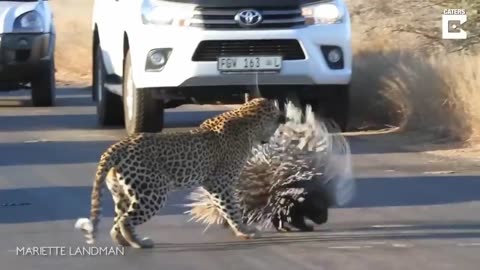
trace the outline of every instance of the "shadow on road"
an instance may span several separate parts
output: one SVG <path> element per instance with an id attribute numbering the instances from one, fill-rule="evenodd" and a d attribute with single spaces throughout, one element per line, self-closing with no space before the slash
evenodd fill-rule
<path id="1" fill-rule="evenodd" d="M 66 220 L 75 220 L 80 217 L 88 217 L 90 212 L 90 195 L 92 190 L 92 186 L 77 186 L 73 187 L 58 187 L 7 189 L 0 190 L 0 224 L 24 223 Z M 168 200 L 169 205 L 162 209 L 159 215 L 172 215 L 181 214 L 187 209 L 177 206 L 184 202 L 185 193 L 179 192 L 171 194 Z M 114 213 L 113 206 L 113 201 L 111 195 L 107 191 L 102 198 L 102 217 L 113 217 Z"/>
<path id="2" fill-rule="evenodd" d="M 72 115 L 26 115 L 4 116 L 0 116 L 0 123 L 4 123 L 0 127 L 0 132 L 37 131 L 66 130 L 78 129 L 79 130 L 96 130 L 101 131 L 102 128 L 98 126 L 96 117 L 92 114 L 76 114 Z M 198 125 L 206 119 L 215 116 L 224 112 L 225 111 L 169 111 L 165 113 L 165 128 L 193 127 Z M 122 126 L 117 126 L 112 128 L 124 129 Z"/>
<path id="3" fill-rule="evenodd" d="M 99 129 L 96 123 L 95 115 L 90 114 L 77 114 L 73 115 L 24 115 L 4 116 L 0 116 L 0 122 L 4 124 L 0 126 L 0 132 L 14 132 L 45 131 L 61 130 L 72 129 L 80 129 L 84 130 Z"/>
<path id="4" fill-rule="evenodd" d="M 0 166 L 25 165 L 70 164 L 95 163 L 99 161 L 100 156 L 114 141 L 101 141 L 59 142 L 46 142 L 30 143 L 0 143 L 0 147 L 2 155 L 0 157 Z"/>
<path id="5" fill-rule="evenodd" d="M 429 232 L 416 232 L 417 228 L 414 226 L 410 228 L 411 232 L 398 231 L 394 230 L 383 231 L 382 233 L 366 233 L 361 235 L 355 234 L 331 235 L 322 235 L 321 231 L 313 233 L 294 233 L 283 236 L 279 233 L 275 233 L 271 236 L 265 235 L 257 239 L 218 242 L 196 243 L 168 243 L 156 244 L 152 252 L 194 252 L 217 251 L 227 251 L 248 249 L 269 246 L 295 244 L 300 248 L 302 244 L 309 245 L 315 243 L 327 243 L 333 245 L 342 245 L 342 242 L 347 242 L 350 247 L 353 241 L 357 241 L 362 245 L 368 245 L 368 242 L 393 240 L 402 241 L 408 240 L 449 239 L 463 239 L 480 238 L 480 232 L 459 231 L 457 232 L 443 232 L 433 229 Z M 447 227 L 454 230 L 457 228 L 457 224 L 451 224 Z M 478 231 L 480 224 L 473 225 Z M 139 252 L 136 250 L 128 250 L 133 253 Z M 378 246 L 382 248 L 388 248 L 388 246 Z M 305 246 L 305 248 L 311 248 L 311 246 Z"/>
<path id="6" fill-rule="evenodd" d="M 77 87 L 71 88 L 59 87 L 57 86 L 56 98 L 56 102 L 55 107 L 76 107 L 93 106 L 94 104 L 90 95 L 90 87 Z M 0 92 L 0 108 L 19 108 L 30 109 L 35 108 L 31 101 L 31 89 L 22 89 L 14 91 L 6 92 Z"/>
<path id="7" fill-rule="evenodd" d="M 459 176 L 442 176 L 438 177 L 409 177 L 362 179 L 358 180 L 358 191 L 356 199 L 349 205 L 342 208 L 375 207 L 404 206 L 424 206 L 467 202 L 480 200 L 480 181 L 479 177 Z M 53 187 L 10 189 L 0 190 L 0 223 L 18 223 L 63 220 L 75 219 L 89 214 L 91 186 L 77 186 L 75 187 Z M 186 192 L 178 192 L 171 195 L 168 201 L 168 206 L 160 211 L 159 215 L 182 214 L 186 209 L 177 205 L 185 203 Z M 103 199 L 105 207 L 103 212 L 106 217 L 113 217 L 113 212 L 111 195 L 107 192 Z M 11 204 L 27 204 L 7 206 Z"/>
<path id="8" fill-rule="evenodd" d="M 88 130 L 95 129 L 102 130 L 97 124 L 94 109 L 89 113 L 85 113 L 85 109 L 80 113 L 72 114 L 72 110 L 78 110 L 73 108 L 69 109 L 66 107 L 94 107 L 95 105 L 90 95 L 90 87 L 71 87 L 73 88 L 60 87 L 57 92 L 57 103 L 55 107 L 47 108 L 43 108 L 31 107 L 30 96 L 30 91 L 24 90 L 4 93 L 0 93 L 0 109 L 4 107 L 12 108 L 16 113 L 13 115 L 0 115 L 0 132 L 27 131 L 31 131 L 71 129 L 84 129 Z M 198 111 L 199 110 L 174 111 L 167 109 L 165 116 L 165 127 L 168 128 L 196 126 L 206 119 L 224 112 L 226 110 L 211 110 L 213 109 Z M 33 110 L 35 113 L 39 108 L 43 111 L 47 110 L 48 114 L 42 113 L 41 114 L 29 113 L 25 114 L 25 111 Z"/>
<path id="9" fill-rule="evenodd" d="M 480 177 L 476 176 L 415 176 L 413 177 L 372 178 L 363 178 L 357 179 L 357 193 L 355 199 L 345 208 L 374 207 L 407 206 L 432 205 L 467 202 L 480 200 L 480 194 L 478 191 L 480 188 Z"/>

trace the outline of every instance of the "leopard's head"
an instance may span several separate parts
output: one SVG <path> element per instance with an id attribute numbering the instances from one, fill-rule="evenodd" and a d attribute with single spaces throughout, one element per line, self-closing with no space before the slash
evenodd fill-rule
<path id="1" fill-rule="evenodd" d="M 267 143 L 280 125 L 285 123 L 286 118 L 284 113 L 279 108 L 277 101 L 264 98 L 255 98 L 243 104 L 238 108 L 230 111 L 225 112 L 218 116 L 207 120 L 200 125 L 201 128 L 207 129 L 223 135 L 242 134 L 247 133 L 254 144 L 263 143 Z"/>
<path id="2" fill-rule="evenodd" d="M 264 98 L 255 98 L 245 104 L 239 108 L 239 112 L 245 117 L 249 119 L 250 122 L 248 126 L 252 129 L 253 139 L 256 143 L 267 143 L 281 124 L 284 124 L 286 120 L 285 114 L 280 110 L 277 101 Z"/>

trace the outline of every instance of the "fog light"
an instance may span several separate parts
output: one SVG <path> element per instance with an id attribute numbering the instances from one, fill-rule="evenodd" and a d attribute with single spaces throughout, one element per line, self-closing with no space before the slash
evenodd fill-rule
<path id="1" fill-rule="evenodd" d="M 166 64 L 171 52 L 171 48 L 163 48 L 161 49 L 154 49 L 149 52 L 147 56 L 145 70 L 148 71 L 161 71 L 164 67 Z"/>
<path id="2" fill-rule="evenodd" d="M 341 58 L 341 53 L 339 49 L 332 49 L 328 54 L 328 61 L 330 61 L 332 63 L 337 63 Z"/>
<path id="3" fill-rule="evenodd" d="M 343 69 L 344 67 L 344 56 L 342 50 L 339 46 L 331 45 L 321 45 L 321 50 L 324 57 L 326 63 L 330 69 L 338 70 L 339 69 Z"/>
<path id="4" fill-rule="evenodd" d="M 155 66 L 163 66 L 165 64 L 166 60 L 165 56 L 162 52 L 156 51 L 158 52 L 155 52 L 150 55 L 150 59 L 151 63 Z"/>

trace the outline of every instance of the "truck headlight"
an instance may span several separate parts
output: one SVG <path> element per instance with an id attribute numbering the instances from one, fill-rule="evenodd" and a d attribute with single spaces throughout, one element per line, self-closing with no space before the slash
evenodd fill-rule
<path id="1" fill-rule="evenodd" d="M 145 24 L 158 25 L 165 25 L 188 26 L 190 23 L 190 19 L 192 18 L 195 6 L 191 4 L 184 4 L 176 3 L 172 4 L 167 2 L 163 2 L 154 0 L 144 0 L 142 6 L 141 17 L 142 15 L 142 22 Z"/>
<path id="2" fill-rule="evenodd" d="M 317 24 L 327 24 L 342 23 L 344 18 L 345 12 L 342 7 L 337 4 L 336 1 L 323 1 L 321 2 L 317 2 L 312 4 L 304 5 L 302 8 L 302 15 L 304 16 L 306 24 L 310 25 Z"/>
<path id="3" fill-rule="evenodd" d="M 13 29 L 14 32 L 44 32 L 44 22 L 42 17 L 41 14 L 34 10 L 24 13 L 16 18 L 14 22 Z"/>

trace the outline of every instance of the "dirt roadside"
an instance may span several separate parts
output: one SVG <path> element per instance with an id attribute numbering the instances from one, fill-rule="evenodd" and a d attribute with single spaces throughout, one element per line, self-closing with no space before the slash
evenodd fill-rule
<path id="1" fill-rule="evenodd" d="M 57 71 L 56 75 L 57 79 L 60 83 L 65 83 L 86 84 L 90 83 L 91 73 L 91 16 L 93 0 L 57 0 L 55 1 L 49 1 L 54 13 L 54 17 L 57 33 L 56 50 L 55 54 Z"/>

